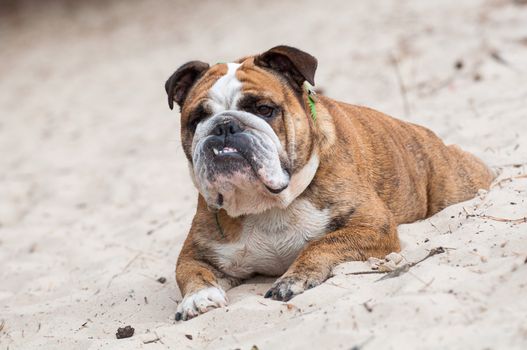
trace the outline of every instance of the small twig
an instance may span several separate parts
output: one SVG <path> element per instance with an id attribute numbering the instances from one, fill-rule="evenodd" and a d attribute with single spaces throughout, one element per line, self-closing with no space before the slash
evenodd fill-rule
<path id="1" fill-rule="evenodd" d="M 409 116 L 410 114 L 410 109 L 408 100 L 407 95 L 407 90 L 405 85 L 399 68 L 399 64 L 397 59 L 395 55 L 391 55 L 391 59 L 397 79 L 401 96 L 403 103 L 404 110 L 405 116 Z"/>
<path id="2" fill-rule="evenodd" d="M 434 223 L 430 220 L 429 221 L 430 225 L 439 232 L 440 232 L 440 231 Z"/>
<path id="3" fill-rule="evenodd" d="M 156 331 L 153 332 L 157 338 L 157 341 L 161 344 L 166 348 L 166 344 L 163 342 L 161 338 Z"/>
<path id="4" fill-rule="evenodd" d="M 166 226 L 169 222 L 169 220 L 165 220 L 167 221 L 162 222 L 155 227 L 146 232 L 147 235 L 152 235 L 152 234 Z"/>
<path id="5" fill-rule="evenodd" d="M 411 266 L 411 264 L 405 264 L 393 270 L 388 272 L 388 273 L 377 280 L 374 282 L 378 282 L 387 279 L 398 277 L 406 273 L 410 270 Z"/>
<path id="6" fill-rule="evenodd" d="M 467 220 L 469 217 L 473 217 L 477 216 L 474 214 L 470 214 L 464 206 L 462 208 L 465 212 Z"/>
<path id="7" fill-rule="evenodd" d="M 408 273 L 419 281 L 424 285 L 426 286 L 427 284 L 427 282 L 426 282 L 415 274 L 410 271 L 408 271 Z"/>
<path id="8" fill-rule="evenodd" d="M 454 80 L 456 75 L 452 75 L 447 78 L 438 82 L 435 85 L 431 86 L 425 84 L 424 87 L 429 89 L 426 91 L 422 92 L 422 91 L 419 93 L 420 97 L 430 96 L 435 93 L 450 85 Z"/>
<path id="9" fill-rule="evenodd" d="M 486 215 L 479 215 L 478 217 L 480 218 L 492 220 L 501 222 L 518 223 L 527 223 L 527 217 L 518 218 L 518 219 L 503 218 Z"/>
<path id="10" fill-rule="evenodd" d="M 446 248 L 440 246 L 432 249 L 429 251 L 428 255 L 421 259 L 415 262 L 409 263 L 410 267 L 413 267 L 418 264 L 422 262 L 435 255 L 441 254 L 444 253 Z"/>
<path id="11" fill-rule="evenodd" d="M 87 321 L 82 324 L 75 332 L 77 332 L 83 329 L 83 328 L 87 328 L 88 321 L 89 322 L 93 322 L 92 320 L 88 318 Z M 40 328 L 40 323 L 39 325 L 39 330 Z"/>
<path id="12" fill-rule="evenodd" d="M 493 188 L 500 185 L 505 182 L 510 182 L 513 180 L 523 178 L 527 178 L 527 174 L 522 174 L 520 175 L 509 177 L 502 179 L 495 183 L 490 186 L 490 188 Z"/>
<path id="13" fill-rule="evenodd" d="M 435 255 L 440 254 L 445 252 L 445 248 L 441 247 L 437 247 L 430 250 L 427 256 L 415 262 L 407 263 L 391 271 L 379 271 L 381 270 L 364 271 L 345 273 L 345 275 L 352 275 L 375 274 L 387 274 L 377 281 L 390 278 L 397 277 L 409 271 L 409 269 L 413 267 L 431 257 Z"/>
<path id="14" fill-rule="evenodd" d="M 349 288 L 347 288 L 337 284 L 333 282 L 326 282 L 326 284 L 337 287 L 342 289 L 349 290 L 351 289 Z"/>
<path id="15" fill-rule="evenodd" d="M 127 263 L 120 273 L 114 274 L 110 279 L 107 285 L 107 288 L 109 288 L 115 278 L 123 274 L 134 261 L 140 256 L 141 256 L 142 252 L 139 252 Z"/>
<path id="16" fill-rule="evenodd" d="M 497 62 L 504 65 L 509 66 L 509 64 L 501 55 L 498 51 L 494 50 L 493 50 L 489 53 L 492 58 Z"/>
<path id="17" fill-rule="evenodd" d="M 357 345 L 355 345 L 350 349 L 353 350 L 359 350 L 363 349 L 365 345 L 369 343 L 375 337 L 371 336 L 361 343 Z"/>
<path id="18" fill-rule="evenodd" d="M 160 341 L 160 338 L 156 336 L 157 337 L 153 339 L 145 340 L 144 339 L 143 344 L 147 344 L 154 343 Z"/>
<path id="19" fill-rule="evenodd" d="M 423 291 L 427 288 L 434 282 L 435 278 L 432 278 L 429 282 L 424 285 L 419 291 Z"/>
<path id="20" fill-rule="evenodd" d="M 378 274 L 387 273 L 391 271 L 374 270 L 370 270 L 372 271 L 363 271 L 353 272 L 345 273 L 345 275 L 361 275 L 374 274 Z"/>
<path id="21" fill-rule="evenodd" d="M 507 164 L 502 164 L 496 167 L 500 168 L 499 169 L 508 167 L 519 168 L 527 165 L 527 163 L 509 163 Z"/>
<path id="22" fill-rule="evenodd" d="M 521 72 L 508 61 L 504 59 L 500 53 L 496 50 L 492 50 L 489 54 L 491 58 L 492 58 L 498 63 L 503 65 L 516 72 Z"/>
<path id="23" fill-rule="evenodd" d="M 366 310 L 367 310 L 370 314 L 373 310 L 372 306 L 368 304 L 368 301 L 367 301 L 362 304 Z"/>

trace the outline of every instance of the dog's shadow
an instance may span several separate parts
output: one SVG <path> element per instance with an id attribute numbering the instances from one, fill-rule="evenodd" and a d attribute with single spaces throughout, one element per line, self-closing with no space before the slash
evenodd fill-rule
<path id="1" fill-rule="evenodd" d="M 255 276 L 243 281 L 241 284 L 227 291 L 230 303 L 236 302 L 248 297 L 249 296 L 261 296 L 263 299 L 263 296 L 271 287 L 274 282 L 278 277 L 271 277 L 260 275 Z"/>

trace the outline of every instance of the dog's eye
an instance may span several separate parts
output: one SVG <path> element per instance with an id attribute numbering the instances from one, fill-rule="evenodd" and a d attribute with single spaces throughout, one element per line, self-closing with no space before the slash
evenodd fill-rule
<path id="1" fill-rule="evenodd" d="M 188 127 L 192 133 L 194 133 L 196 129 L 198 124 L 203 120 L 209 116 L 209 114 L 202 105 L 192 112 L 192 113 L 189 119 L 188 126 Z"/>
<path id="2" fill-rule="evenodd" d="M 266 105 L 258 105 L 260 106 L 256 106 L 256 110 L 259 115 L 263 117 L 268 118 L 272 117 L 274 113 L 274 108 L 270 106 Z"/>
<path id="3" fill-rule="evenodd" d="M 189 122 L 188 126 L 191 132 L 195 132 L 196 129 L 199 122 L 200 122 L 200 118 L 194 118 Z"/>

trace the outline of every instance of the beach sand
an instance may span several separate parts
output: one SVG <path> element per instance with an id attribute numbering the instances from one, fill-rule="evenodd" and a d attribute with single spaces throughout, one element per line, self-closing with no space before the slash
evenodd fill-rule
<path id="1" fill-rule="evenodd" d="M 527 212 L 527 160 L 527 6 L 520 1 L 305 1 L 145 1 L 81 2 L 38 1 L 0 6 L 0 345 L 0 349 L 480 349 L 527 349 L 527 223 L 498 220 L 526 218 Z M 262 298 L 274 279 L 259 277 L 228 291 L 229 305 L 185 322 L 175 322 L 174 313 L 181 296 L 174 278 L 175 263 L 195 211 L 197 193 L 190 179 L 179 136 L 179 113 L 168 109 L 163 82 L 182 63 L 195 59 L 216 63 L 259 52 L 284 43 L 304 49 L 319 59 L 316 83 L 329 97 L 374 108 L 396 117 L 429 127 L 449 144 L 455 144 L 475 154 L 500 173 L 498 180 L 519 176 L 495 184 L 489 192 L 482 191 L 475 199 L 449 207 L 429 219 L 399 227 L 404 263 L 420 260 L 434 247 L 446 247 L 445 252 L 429 258 L 398 277 L 377 281 L 382 275 L 352 275 L 348 273 L 372 269 L 367 262 L 351 262 L 337 266 L 331 279 L 285 303 Z M 136 330 L 132 338 L 116 339 L 116 329 L 130 324 Z"/>

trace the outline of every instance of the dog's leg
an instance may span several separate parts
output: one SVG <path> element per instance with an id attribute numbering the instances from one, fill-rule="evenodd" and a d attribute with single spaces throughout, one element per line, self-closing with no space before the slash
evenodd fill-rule
<path id="1" fill-rule="evenodd" d="M 396 225 L 391 214 L 387 209 L 374 211 L 370 209 L 363 208 L 362 213 L 358 213 L 346 226 L 309 243 L 300 254 L 283 276 L 278 279 L 266 294 L 266 298 L 286 301 L 308 289 L 315 287 L 325 281 L 329 276 L 333 267 L 342 262 L 357 260 L 365 260 L 371 257 L 381 258 L 391 252 L 400 250 L 396 229 Z"/>
<path id="2" fill-rule="evenodd" d="M 228 300 L 225 291 L 241 282 L 237 279 L 233 278 L 222 273 L 209 264 L 196 258 L 188 247 L 186 242 L 180 255 L 176 268 L 176 277 L 183 299 L 178 305 L 176 315 L 176 321 L 183 320 L 187 320 L 212 309 L 227 306 Z"/>

